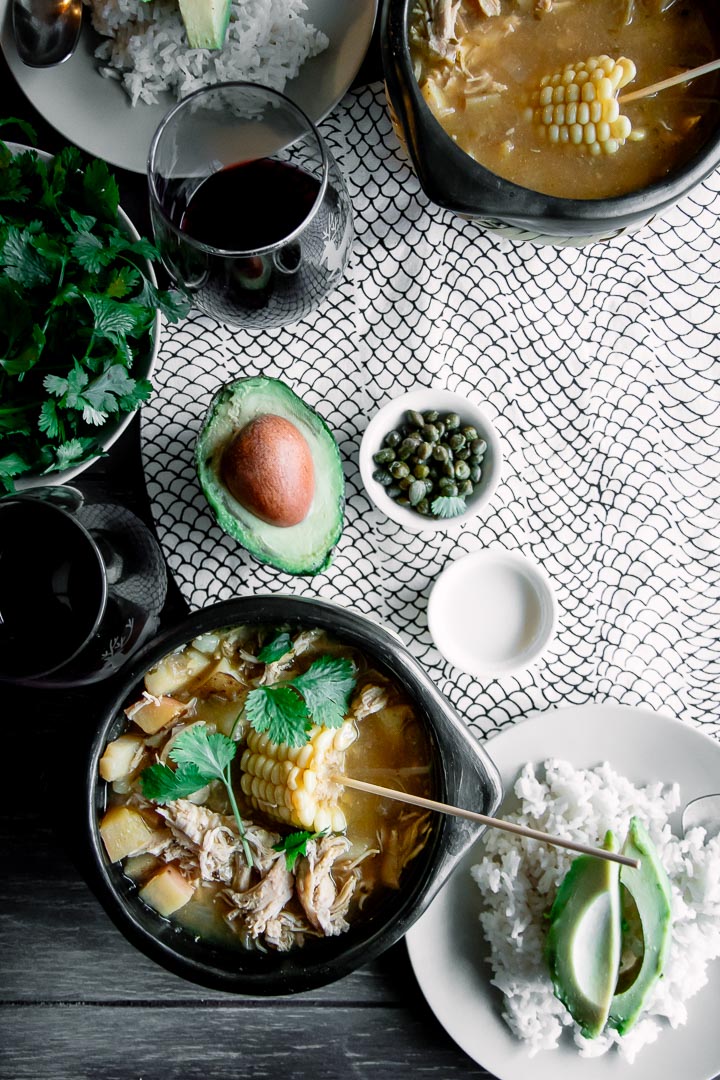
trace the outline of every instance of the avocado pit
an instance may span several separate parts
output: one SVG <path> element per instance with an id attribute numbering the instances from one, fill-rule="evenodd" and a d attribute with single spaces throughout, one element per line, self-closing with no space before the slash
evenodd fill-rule
<path id="1" fill-rule="evenodd" d="M 247 510 L 266 523 L 281 528 L 287 528 L 301 523 L 309 513 L 315 491 L 315 480 L 312 454 L 306 439 L 295 425 L 283 417 L 272 414 L 263 414 L 254 418 L 235 434 L 224 450 L 221 463 L 222 479 L 234 498 Z"/>

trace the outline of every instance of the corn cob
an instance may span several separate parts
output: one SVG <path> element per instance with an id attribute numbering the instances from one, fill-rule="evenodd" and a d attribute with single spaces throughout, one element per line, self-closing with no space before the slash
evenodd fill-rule
<path id="1" fill-rule="evenodd" d="M 555 144 L 570 144 L 593 155 L 616 153 L 628 138 L 635 139 L 644 137 L 641 132 L 633 132 L 629 118 L 620 114 L 620 107 L 617 97 L 619 90 L 635 77 L 636 69 L 633 61 L 623 58 L 616 60 L 604 55 L 590 58 L 584 62 L 567 64 L 562 70 L 543 78 L 525 114 L 527 119 L 534 122 L 542 136 Z"/>
<path id="2" fill-rule="evenodd" d="M 353 720 L 345 720 L 338 729 L 314 726 L 308 742 L 299 748 L 277 743 L 251 729 L 247 736 L 246 748 L 241 759 L 241 789 L 254 807 L 278 822 L 317 832 L 328 829 L 336 833 L 346 831 L 346 819 L 337 802 L 343 788 L 328 779 L 335 771 L 342 771 L 345 751 L 358 735 Z"/>

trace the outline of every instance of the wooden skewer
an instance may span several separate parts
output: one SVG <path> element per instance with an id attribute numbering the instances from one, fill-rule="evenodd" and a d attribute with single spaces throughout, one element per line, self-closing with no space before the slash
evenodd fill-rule
<path id="1" fill-rule="evenodd" d="M 638 869 L 639 861 L 619 854 L 550 835 L 541 831 L 433 800 L 337 774 L 329 778 L 334 782 L 356 790 L 389 798 L 412 805 L 466 819 L 543 842 Z"/>
<path id="2" fill-rule="evenodd" d="M 618 102 L 622 104 L 651 95 L 665 89 L 691 80 L 720 69 L 720 58 L 702 66 L 683 72 L 664 80 L 643 88 L 624 94 L 618 98 Z"/>

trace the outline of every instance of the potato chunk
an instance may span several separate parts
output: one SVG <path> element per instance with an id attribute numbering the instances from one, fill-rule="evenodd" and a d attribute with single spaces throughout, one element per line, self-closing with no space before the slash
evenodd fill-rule
<path id="1" fill-rule="evenodd" d="M 168 695 L 189 689 L 191 684 L 201 675 L 207 671 L 208 674 L 218 666 L 218 661 L 188 646 L 180 652 L 173 653 L 163 658 L 157 666 L 148 671 L 145 677 L 145 687 L 150 694 L 156 697 Z"/>
<path id="2" fill-rule="evenodd" d="M 186 704 L 171 697 L 162 697 L 157 700 L 141 700 L 126 710 L 126 715 L 147 734 L 153 734 L 169 724 L 187 708 Z"/>
<path id="3" fill-rule="evenodd" d="M 132 854 L 142 851 L 152 840 L 155 833 L 138 810 L 124 806 L 115 806 L 106 812 L 99 827 L 100 833 L 111 861 L 116 862 Z"/>
<path id="4" fill-rule="evenodd" d="M 161 915 L 168 916 L 186 904 L 194 894 L 195 886 L 186 880 L 176 866 L 169 864 L 153 876 L 139 892 L 140 897 Z"/>
<path id="5" fill-rule="evenodd" d="M 133 772 L 140 762 L 144 751 L 144 741 L 139 735 L 131 734 L 125 734 L 108 744 L 99 763 L 100 776 L 106 781 L 111 782 L 127 777 Z"/>

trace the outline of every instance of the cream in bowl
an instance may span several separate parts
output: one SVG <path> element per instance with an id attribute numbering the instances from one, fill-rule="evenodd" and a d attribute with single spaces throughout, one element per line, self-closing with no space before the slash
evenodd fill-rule
<path id="1" fill-rule="evenodd" d="M 549 579 L 539 567 L 518 553 L 497 549 L 487 549 L 474 552 L 455 561 L 442 572 L 431 592 L 428 607 L 428 623 L 432 638 L 441 654 L 456 667 L 479 678 L 497 677 L 527 668 L 541 656 L 554 634 L 557 621 L 557 605 Z"/>

